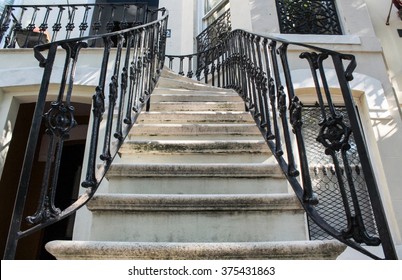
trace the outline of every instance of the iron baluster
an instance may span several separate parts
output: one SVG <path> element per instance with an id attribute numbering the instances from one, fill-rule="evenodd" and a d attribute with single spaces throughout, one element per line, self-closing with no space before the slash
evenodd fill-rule
<path id="1" fill-rule="evenodd" d="M 37 7 L 33 7 L 33 11 L 34 10 L 32 15 L 31 20 L 27 27 L 26 28 L 27 34 L 26 32 L 25 40 L 22 46 L 24 48 L 26 48 L 28 44 L 29 37 L 30 37 L 35 28 L 35 23 L 38 11 L 41 10 Z"/>
<path id="2" fill-rule="evenodd" d="M 74 29 L 75 28 L 74 21 L 76 11 L 78 8 L 76 6 L 72 5 L 70 10 L 70 7 L 68 7 L 68 15 L 69 21 L 66 26 L 66 39 L 69 39 L 71 35 L 71 33 Z"/>
<path id="3" fill-rule="evenodd" d="M 99 4 L 95 6 L 98 13 L 97 18 L 96 16 L 97 20 L 92 24 L 92 28 L 95 35 L 99 34 L 99 32 L 102 26 L 102 24 L 101 20 L 102 14 L 104 7 L 103 5 L 99 5 Z M 96 44 L 96 40 L 94 40 L 93 45 L 94 47 Z"/>
<path id="4" fill-rule="evenodd" d="M 267 95 L 266 79 L 262 57 L 261 50 L 262 45 L 261 41 L 261 37 L 257 36 L 256 41 L 256 51 L 255 49 L 257 56 L 257 67 L 258 71 L 257 73 L 258 77 L 257 81 L 259 96 L 261 116 L 260 119 L 260 127 L 262 127 L 266 126 L 267 122 L 267 109 L 266 102 L 267 98 L 266 93 Z"/>
<path id="5" fill-rule="evenodd" d="M 109 84 L 109 99 L 107 117 L 105 129 L 105 135 L 102 155 L 100 156 L 101 160 L 109 162 L 112 160 L 111 149 L 111 138 L 114 114 L 114 110 L 116 105 L 116 103 L 118 96 L 118 87 L 120 67 L 122 48 L 123 48 L 124 38 L 122 35 L 119 35 L 114 66 L 113 67 L 113 74 L 111 78 L 111 82 Z"/>
<path id="6" fill-rule="evenodd" d="M 269 81 L 273 84 L 269 89 L 269 94 L 271 105 L 273 118 L 273 122 L 275 139 L 275 156 L 282 156 L 283 154 L 278 122 L 277 118 L 278 116 L 277 112 L 276 101 L 279 100 L 279 96 L 282 90 L 281 87 L 279 80 L 278 82 L 279 76 L 279 72 L 278 65 L 276 57 L 276 41 L 271 41 L 268 46 L 270 51 L 270 57 L 272 62 L 273 74 L 275 78 Z M 275 86 L 274 84 L 275 81 Z"/>
<path id="7" fill-rule="evenodd" d="M 139 39 L 140 37 L 138 32 L 135 32 L 130 38 L 132 43 L 133 49 L 133 54 L 132 59 L 130 64 L 129 77 L 129 92 L 127 108 L 126 112 L 126 116 L 124 120 L 125 125 L 126 124 L 132 124 L 131 114 L 133 106 L 133 102 L 134 94 L 136 83 L 136 60 L 138 49 L 137 47 L 139 43 Z"/>
<path id="8" fill-rule="evenodd" d="M 114 31 L 115 26 L 114 23 L 114 15 L 116 7 L 115 5 L 111 5 L 111 10 L 109 19 L 107 23 L 106 24 L 106 28 L 107 32 L 111 32 Z"/>
<path id="9" fill-rule="evenodd" d="M 221 48 L 219 45 L 218 50 L 219 54 L 217 58 L 217 64 L 216 68 L 217 72 L 217 87 L 221 87 L 221 70 L 222 66 L 221 61 L 223 54 L 221 52 Z M 192 74 L 192 70 L 191 68 L 191 72 Z"/>
<path id="10" fill-rule="evenodd" d="M 270 115 L 269 98 L 269 94 L 268 96 L 270 86 L 272 85 L 271 80 L 271 75 L 268 51 L 268 39 L 264 38 L 263 41 L 261 48 L 263 49 L 264 57 L 264 62 L 265 68 L 263 67 L 264 71 L 265 70 L 263 74 L 264 76 L 262 83 L 262 96 L 264 104 L 264 113 L 265 119 L 263 120 L 265 121 L 260 124 L 261 128 L 265 128 L 265 138 L 268 140 L 272 140 L 274 139 L 274 135 L 272 133 L 271 119 Z"/>
<path id="11" fill-rule="evenodd" d="M 142 54 L 142 59 L 141 80 L 141 87 L 139 101 L 143 104 L 144 104 L 146 100 L 146 96 L 148 95 L 147 86 L 147 82 L 148 66 L 149 68 L 148 62 L 149 40 L 149 30 L 145 28 L 144 29 L 144 42 Z"/>
<path id="12" fill-rule="evenodd" d="M 132 35 L 130 35 L 130 36 L 127 40 L 126 44 L 126 48 L 124 64 L 121 74 L 120 91 L 119 103 L 118 110 L 118 117 L 116 127 L 116 132 L 114 133 L 114 137 L 118 139 L 119 141 L 123 141 L 123 135 L 122 128 L 123 124 L 124 106 L 126 97 L 128 82 L 128 77 L 129 65 L 130 55 L 132 40 Z"/>
<path id="13" fill-rule="evenodd" d="M 259 48 L 260 38 L 259 36 L 255 36 L 252 40 L 251 44 L 252 48 L 252 54 L 254 67 L 254 88 L 256 93 L 255 95 L 258 114 L 255 116 L 260 119 L 260 123 L 261 122 L 263 107 L 261 95 L 262 95 L 261 90 L 262 92 L 262 79 L 263 79 L 261 70 L 260 65 L 260 60 L 257 59 L 257 52 Z"/>
<path id="14" fill-rule="evenodd" d="M 188 78 L 192 78 L 194 74 L 193 71 L 193 60 L 192 62 L 193 56 L 189 56 L 187 57 L 188 59 L 188 69 L 187 76 Z"/>
<path id="15" fill-rule="evenodd" d="M 280 109 L 280 116 L 282 120 L 283 131 L 287 154 L 288 160 L 288 174 L 294 177 L 299 175 L 299 172 L 296 167 L 293 150 L 292 143 L 290 136 L 289 123 L 287 116 L 286 97 L 285 93 L 283 91 L 280 98 L 281 102 Z M 284 43 L 278 48 L 278 52 L 281 59 L 283 71 L 284 73 L 287 91 L 289 103 L 290 105 L 294 100 L 294 91 L 288 62 L 287 57 L 287 52 L 288 44 Z M 312 191 L 308 188 L 312 185 L 308 183 L 305 187 L 306 191 L 306 196 L 304 197 L 309 199 L 307 200 L 311 200 L 313 196 Z M 297 118 L 298 112 L 293 110 L 293 113 L 297 113 L 292 116 Z M 301 108 L 296 105 L 295 109 L 299 110 Z M 303 149 L 304 145 L 298 146 Z M 308 164 L 307 169 L 308 171 Z"/>
<path id="16" fill-rule="evenodd" d="M 84 35 L 84 33 L 87 29 L 89 25 L 88 24 L 88 18 L 89 10 L 92 8 L 88 5 L 87 5 L 83 7 L 85 7 L 85 9 L 82 22 L 81 23 L 79 26 L 79 28 L 80 32 L 79 37 L 83 37 Z"/>
<path id="17" fill-rule="evenodd" d="M 43 21 L 39 26 L 39 34 L 37 42 L 37 44 L 40 44 L 42 42 L 42 38 L 45 34 L 47 40 L 47 36 L 47 34 L 46 33 L 48 28 L 48 24 L 47 24 L 49 17 L 50 11 L 52 10 L 51 7 L 47 6 L 46 9 L 45 15 Z M 43 41 L 47 42 L 48 41 L 46 40 Z"/>
<path id="18" fill-rule="evenodd" d="M 180 57 L 179 68 L 179 70 L 178 74 L 182 76 L 184 76 L 184 70 L 183 65 L 184 57 Z"/>
<path id="19" fill-rule="evenodd" d="M 52 28 L 53 32 L 52 38 L 51 41 L 54 42 L 56 40 L 58 32 L 60 31 L 62 26 L 61 23 L 62 18 L 63 14 L 63 13 L 65 9 L 64 7 L 60 5 L 59 7 L 59 11 L 57 17 L 57 19 L 55 23 Z"/>
<path id="20" fill-rule="evenodd" d="M 93 116 L 92 131 L 90 140 L 88 162 L 87 166 L 86 179 L 81 183 L 82 187 L 90 189 L 96 188 L 98 181 L 96 177 L 96 162 L 100 129 L 100 125 L 102 121 L 105 110 L 105 90 L 107 71 L 107 66 L 109 61 L 111 46 L 112 42 L 109 36 L 103 38 L 104 46 L 104 50 L 102 59 L 101 70 L 98 85 L 96 89 L 92 99 L 93 103 L 93 111 L 92 109 Z"/>
<path id="21" fill-rule="evenodd" d="M 321 122 L 326 122 L 326 115 L 324 102 L 320 84 L 318 79 L 317 72 L 317 71 L 319 67 L 318 59 L 319 55 L 318 54 L 314 52 L 310 53 L 306 52 L 304 52 L 300 54 L 300 58 L 306 58 L 309 63 L 312 75 L 312 77 L 314 81 L 315 88 L 317 95 L 318 100 L 320 109 L 321 111 Z"/>
<path id="22" fill-rule="evenodd" d="M 134 102 L 133 109 L 135 112 L 139 112 L 140 106 L 140 101 L 141 93 L 142 87 L 141 89 L 142 82 L 141 80 L 143 68 L 142 62 L 143 64 L 143 60 L 142 56 L 144 51 L 145 30 L 146 29 L 141 29 L 140 38 L 139 40 L 140 42 L 136 59 L 136 82 L 135 82 L 137 85 L 134 97 Z"/>

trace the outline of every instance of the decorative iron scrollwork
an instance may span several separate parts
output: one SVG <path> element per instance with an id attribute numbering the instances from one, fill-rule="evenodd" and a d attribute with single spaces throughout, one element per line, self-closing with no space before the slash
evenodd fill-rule
<path id="1" fill-rule="evenodd" d="M 277 0 L 276 2 L 281 33 L 306 34 L 325 34 L 338 35 L 342 34 L 334 0 Z"/>
<path id="2" fill-rule="evenodd" d="M 343 122 L 343 114 L 336 114 L 338 115 L 328 117 L 326 121 L 320 124 L 321 126 L 318 137 L 317 136 L 317 141 L 324 145 L 326 149 L 326 153 L 329 154 L 328 150 L 335 151 L 339 151 L 344 145 L 348 145 L 349 139 L 351 133 L 351 129 Z"/>
<path id="3" fill-rule="evenodd" d="M 54 135 L 63 139 L 67 139 L 69 136 L 69 131 L 78 124 L 77 123 L 74 118 L 74 106 L 57 103 L 52 103 L 51 108 L 44 116 L 47 129 L 47 133 Z"/>

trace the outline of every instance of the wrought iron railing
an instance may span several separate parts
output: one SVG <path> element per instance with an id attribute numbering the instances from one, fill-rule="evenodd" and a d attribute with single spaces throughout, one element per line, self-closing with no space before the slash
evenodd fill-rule
<path id="1" fill-rule="evenodd" d="M 232 31 L 227 39 L 216 47 L 197 54 L 181 56 L 166 55 L 170 67 L 179 68 L 181 75 L 194 76 L 216 86 L 235 89 L 241 96 L 287 179 L 311 220 L 329 235 L 364 254 L 374 258 L 397 259 L 397 257 L 374 174 L 359 117 L 349 86 L 356 63 L 354 56 L 316 47 L 250 33 L 240 30 Z M 337 209 L 343 209 L 339 214 L 335 213 L 342 221 L 335 224 L 326 215 L 330 209 L 320 209 L 320 201 L 314 190 L 311 161 L 310 155 L 306 150 L 306 141 L 314 141 L 321 146 L 321 157 L 325 157 L 331 171 L 331 186 L 338 195 Z M 315 95 L 319 113 L 319 119 L 315 131 L 306 133 L 303 124 L 306 120 L 304 114 L 305 106 L 293 83 L 297 70 L 306 69 L 310 76 L 305 78 L 314 82 L 314 86 L 309 90 Z M 364 246 L 382 246 L 384 255 L 375 255 Z M 354 177 L 357 172 L 362 177 L 357 185 Z M 368 211 L 362 211 L 362 205 L 369 202 Z M 335 99 L 345 108 L 340 110 L 335 104 Z M 334 96 L 334 88 L 341 92 L 340 96 Z M 193 68 L 195 65 L 204 65 L 201 69 Z M 328 76 L 335 77 L 330 82 Z M 363 187 L 363 195 L 358 194 Z M 201 63 L 195 60 L 204 59 Z"/>
<path id="2" fill-rule="evenodd" d="M 157 82 L 164 63 L 167 21 L 168 15 L 164 9 L 152 12 L 160 18 L 147 24 L 107 34 L 64 40 L 36 46 L 34 50 L 35 56 L 44 70 L 43 76 L 30 131 L 13 214 L 4 257 L 6 259 L 14 258 L 18 240 L 71 215 L 88 202 L 94 194 L 127 135 L 140 113 L 146 105 Z M 81 50 L 90 46 L 93 41 L 103 41 L 103 55 L 99 59 L 99 81 L 93 96 L 92 130 L 88 139 L 88 162 L 86 170 L 86 178 L 81 184 L 86 190 L 77 200 L 65 209 L 59 209 L 55 203 L 56 188 L 63 144 L 76 125 L 74 116 L 75 110 L 73 106 L 75 73 L 80 66 L 79 61 Z M 45 125 L 49 141 L 46 164 L 44 171 L 37 211 L 24 220 L 23 212 L 30 184 L 35 153 L 42 125 Z M 51 108 L 45 113 L 45 104 L 47 99 L 51 98 L 48 93 L 55 60 L 61 57 L 65 61 L 61 77 L 57 99 L 51 102 Z M 117 41 L 116 47 L 112 48 L 114 37 Z"/>
<path id="3" fill-rule="evenodd" d="M 6 6 L 0 18 L 0 48 L 13 48 L 17 47 L 24 48 L 65 39 L 108 33 L 144 24 L 153 20 L 152 15 L 148 9 L 147 3 L 117 3 L 113 4 L 86 4 L 56 5 L 10 5 Z M 98 46 L 97 41 L 93 41 L 91 46 Z"/>
<path id="4" fill-rule="evenodd" d="M 216 46 L 222 42 L 231 30 L 231 19 L 230 10 L 228 10 L 221 15 L 211 24 L 196 37 L 197 45 L 197 52 L 201 52 L 205 50 L 210 49 Z"/>

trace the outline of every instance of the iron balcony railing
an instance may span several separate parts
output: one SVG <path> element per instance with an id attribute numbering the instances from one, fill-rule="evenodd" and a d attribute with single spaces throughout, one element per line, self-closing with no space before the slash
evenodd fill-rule
<path id="1" fill-rule="evenodd" d="M 227 34 L 231 31 L 231 17 L 230 10 L 228 10 L 221 15 L 211 24 L 196 37 L 197 45 L 197 52 L 201 52 L 205 50 L 210 49 L 216 46 L 222 42 Z"/>
<path id="2" fill-rule="evenodd" d="M 10 5 L 6 6 L 0 18 L 0 48 L 24 48 L 65 39 L 108 33 L 144 24 L 155 19 L 148 9 L 148 3 L 134 3 L 126 3 L 104 4 L 82 4 L 60 5 Z M 99 46 L 100 41 L 93 41 L 91 46 Z"/>
<path id="3" fill-rule="evenodd" d="M 159 16 L 156 20 L 146 24 L 116 32 L 59 41 L 36 46 L 33 53 L 44 70 L 28 140 L 5 252 L 4 259 L 13 259 L 20 239 L 71 215 L 90 200 L 96 191 L 128 133 L 148 101 L 160 75 L 164 62 L 168 13 L 163 9 L 153 11 L 152 15 Z M 54 204 L 57 191 L 57 180 L 64 142 L 77 124 L 75 117 L 75 108 L 71 105 L 75 94 L 74 85 L 76 70 L 87 65 L 80 63 L 80 52 L 96 41 L 103 41 L 103 55 L 99 57 L 99 81 L 93 96 L 91 133 L 87 140 L 88 160 L 85 179 L 81 184 L 86 190 L 78 199 L 65 209 L 60 209 Z M 44 124 L 49 143 L 41 187 L 39 201 L 36 212 L 24 219 L 23 213 L 32 175 L 38 176 L 32 173 L 36 147 L 40 137 L 40 130 Z M 46 101 L 50 98 L 49 91 L 50 79 L 54 73 L 53 68 L 56 58 L 65 61 L 59 84 L 58 96 L 51 104 L 50 109 L 45 111 Z M 112 48 L 114 39 L 117 45 Z"/>
<path id="4" fill-rule="evenodd" d="M 349 86 L 356 64 L 355 56 L 304 44 L 289 42 L 285 40 L 249 33 L 239 29 L 231 32 L 221 44 L 204 52 L 188 55 L 166 55 L 170 69 L 177 69 L 180 74 L 201 79 L 212 85 L 236 90 L 242 98 L 286 177 L 311 220 L 328 235 L 373 258 L 397 259 L 397 257 L 377 185 L 358 113 Z M 313 81 L 315 86 L 309 90 L 315 95 L 318 114 L 318 119 L 306 116 L 307 108 L 302 102 L 302 96 L 297 94 L 293 80 L 299 69 L 307 69 L 311 76 L 305 78 Z M 314 187 L 326 188 L 323 182 L 318 180 L 325 175 L 329 189 L 336 193 L 335 199 L 328 203 L 329 207 L 321 207 L 323 197 L 317 197 Z M 318 157 L 325 159 L 322 168 L 311 157 L 313 151 L 305 149 L 308 141 L 319 147 Z M 384 254 L 374 255 L 364 246 L 382 246 Z M 304 122 L 313 121 L 307 132 Z M 334 88 L 341 93 L 340 97 L 334 95 Z M 339 218 L 335 221 L 329 218 L 335 215 Z M 359 185 L 355 182 L 358 174 Z M 327 77 L 337 77 L 330 81 Z"/>

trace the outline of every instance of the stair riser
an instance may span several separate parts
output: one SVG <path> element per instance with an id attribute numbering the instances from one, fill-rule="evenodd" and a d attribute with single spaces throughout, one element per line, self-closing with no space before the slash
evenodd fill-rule
<path id="1" fill-rule="evenodd" d="M 241 142 L 209 141 L 204 142 L 200 141 L 189 142 L 171 141 L 167 142 L 157 141 L 152 142 L 150 141 L 127 141 L 121 148 L 120 153 L 135 153 L 137 154 L 142 153 L 165 154 L 200 154 L 198 155 L 207 154 L 236 154 L 241 153 L 250 154 L 265 153 L 269 156 L 270 152 L 265 143 L 261 142 L 262 141 L 256 142 L 245 141 Z"/>
<path id="2" fill-rule="evenodd" d="M 237 136 L 241 136 L 243 135 L 250 136 L 252 135 L 261 137 L 261 133 L 253 124 L 247 125 L 228 125 L 224 126 L 220 125 L 201 125 L 197 124 L 185 125 L 175 125 L 135 125 L 129 134 L 129 138 L 134 140 L 136 135 L 139 136 L 169 136 L 174 135 L 179 137 L 182 136 L 191 136 L 210 135 L 226 137 Z"/>
<path id="3" fill-rule="evenodd" d="M 164 212 L 159 210 L 154 212 L 126 212 L 120 211 L 94 212 L 91 240 L 106 241 L 164 242 L 256 242 L 273 241 L 306 240 L 305 223 L 304 214 L 299 211 L 284 211 L 280 212 L 262 211 L 204 211 L 200 212 L 194 211 Z"/>
<path id="4" fill-rule="evenodd" d="M 141 113 L 138 119 L 137 123 L 158 123 L 156 124 L 165 123 L 179 124 L 184 123 L 247 123 L 254 124 L 254 122 L 250 116 L 250 114 L 245 112 L 206 112 L 202 113 L 182 112 L 168 112 L 164 113 L 160 112 L 151 112 L 149 113 Z"/>
<path id="5" fill-rule="evenodd" d="M 152 103 L 150 110 L 155 111 L 244 111 L 245 108 L 243 102 L 162 102 L 160 103 Z"/>
<path id="6" fill-rule="evenodd" d="M 120 154 L 121 158 L 118 160 L 122 163 L 137 163 L 146 164 L 161 163 L 184 164 L 186 163 L 191 164 L 196 162 L 201 164 L 216 163 L 259 163 L 270 162 L 273 160 L 271 154 L 267 153 L 257 154 L 259 153 L 249 153 L 245 154 L 233 152 L 225 153 L 214 153 L 208 152 L 197 154 L 185 153 L 187 154 L 174 153 L 176 154 L 168 153 L 136 153 L 132 150 L 128 150 L 125 148 L 120 150 Z"/>
<path id="7" fill-rule="evenodd" d="M 240 102 L 241 98 L 237 95 L 233 94 L 212 94 L 204 93 L 206 94 L 198 93 L 172 93 L 170 94 L 152 94 L 151 101 L 156 103 L 159 102 Z"/>
<path id="8" fill-rule="evenodd" d="M 203 177 L 199 178 L 195 177 L 187 178 L 164 177 L 156 178 L 141 178 L 113 177 L 109 179 L 109 192 L 116 193 L 147 194 L 255 194 L 278 193 L 286 193 L 288 189 L 287 182 L 283 179 L 249 178 L 237 178 L 233 179 L 227 178 L 223 178 Z"/>

